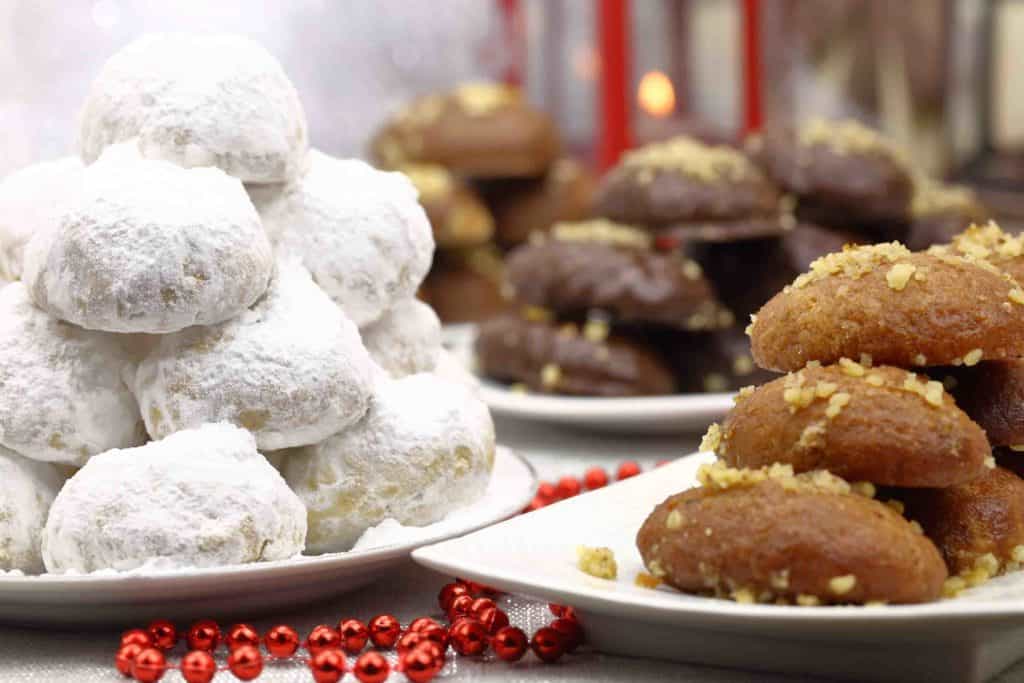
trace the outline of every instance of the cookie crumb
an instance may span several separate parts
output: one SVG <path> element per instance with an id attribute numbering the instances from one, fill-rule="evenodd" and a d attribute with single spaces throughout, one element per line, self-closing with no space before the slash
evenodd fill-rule
<path id="1" fill-rule="evenodd" d="M 598 547 L 578 546 L 577 551 L 578 568 L 585 573 L 593 577 L 610 580 L 616 579 L 618 570 L 613 551 L 606 547 Z M 652 573 L 658 574 L 653 569 L 654 564 L 652 561 Z"/>
<path id="2" fill-rule="evenodd" d="M 660 586 L 663 582 L 663 580 L 643 571 L 637 573 L 634 581 L 635 585 L 639 587 L 653 590 Z"/>
<path id="3" fill-rule="evenodd" d="M 716 452 L 722 441 L 722 432 L 719 423 L 712 423 L 703 437 L 698 450 L 705 452 Z"/>

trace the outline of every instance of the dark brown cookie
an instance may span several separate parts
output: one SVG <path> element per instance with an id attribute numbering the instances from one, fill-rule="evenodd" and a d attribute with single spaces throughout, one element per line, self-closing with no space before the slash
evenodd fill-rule
<path id="1" fill-rule="evenodd" d="M 1024 480 L 1008 470 L 1000 467 L 994 467 L 970 482 L 943 489 L 924 489 L 898 492 L 897 497 L 904 503 L 906 516 L 917 521 L 942 552 L 951 573 L 965 575 L 978 570 L 983 573 L 981 580 L 992 577 L 1009 566 L 1018 567 L 1024 562 Z"/>
<path id="2" fill-rule="evenodd" d="M 906 241 L 907 246 L 914 250 L 923 250 L 933 245 L 951 242 L 955 236 L 974 224 L 982 225 L 990 218 L 988 212 L 969 188 L 925 181 L 918 181 L 911 206 L 911 225 Z"/>
<path id="3" fill-rule="evenodd" d="M 957 403 L 968 415 L 984 429 L 991 444 L 995 446 L 1024 446 L 1024 360 L 983 362 L 973 367 L 935 368 L 930 374 L 940 381 L 949 382 Z"/>
<path id="4" fill-rule="evenodd" d="M 385 125 L 376 135 L 371 144 L 372 155 L 379 164 L 389 168 L 406 163 L 433 163 L 470 177 L 535 177 L 543 174 L 559 154 L 560 142 L 554 123 L 548 115 L 532 107 L 518 89 L 503 85 L 479 83 L 464 85 L 448 93 L 430 95 L 417 99 Z"/>
<path id="5" fill-rule="evenodd" d="M 779 196 L 774 186 L 757 167 L 738 150 L 723 146 L 709 146 L 687 137 L 678 137 L 668 141 L 656 143 L 628 152 L 620 163 L 602 178 L 596 197 L 596 213 L 618 221 L 654 227 L 725 222 L 755 218 L 770 219 L 779 215 Z"/>
<path id="6" fill-rule="evenodd" d="M 781 467 L 757 471 L 741 471 L 713 466 L 701 471 L 706 485 L 672 496 L 655 508 L 637 534 L 637 546 L 650 573 L 682 591 L 724 595 L 743 602 L 769 602 L 780 600 L 800 604 L 888 602 L 915 603 L 938 599 L 947 575 L 941 556 L 931 542 L 888 505 L 853 493 L 846 482 L 823 471 L 797 476 Z"/>
<path id="7" fill-rule="evenodd" d="M 710 393 L 735 391 L 743 387 L 767 382 L 775 378 L 777 374 L 757 368 L 752 359 L 748 339 L 741 329 L 730 328 L 724 330 L 696 334 L 671 330 L 647 331 L 646 336 L 674 368 L 681 393 Z"/>
<path id="8" fill-rule="evenodd" d="M 575 324 L 526 320 L 516 315 L 505 315 L 480 324 L 476 345 L 476 353 L 481 372 L 486 376 L 500 381 L 522 383 L 532 391 L 573 395 L 614 397 L 672 394 L 675 390 L 672 372 L 655 353 L 638 340 L 608 335 L 608 327 L 592 323 L 581 327 Z"/>
<path id="9" fill-rule="evenodd" d="M 824 469 L 849 480 L 904 487 L 942 487 L 966 482 L 982 474 L 992 452 L 984 433 L 955 403 L 939 382 L 893 367 L 867 367 L 847 359 L 836 366 L 809 367 L 753 389 L 742 391 L 720 428 L 712 428 L 708 442 L 722 460 L 733 466 L 754 468 L 780 463 L 791 465 L 797 472 Z"/>
<path id="10" fill-rule="evenodd" d="M 605 312 L 617 323 L 651 323 L 693 331 L 723 328 L 732 324 L 733 316 L 719 304 L 712 289 L 696 263 L 677 254 L 655 252 L 643 246 L 644 235 L 603 221 L 557 225 L 549 239 L 519 247 L 508 255 L 506 274 L 514 296 L 522 302 L 555 311 L 561 317 L 584 317 L 593 310 Z M 635 235 L 635 243 L 628 242 Z"/>
<path id="11" fill-rule="evenodd" d="M 764 305 L 749 328 L 755 360 L 760 366 L 781 371 L 795 371 L 814 360 L 829 364 L 867 354 L 877 363 L 902 367 L 971 364 L 981 361 L 1024 357 L 1024 291 L 1011 278 L 984 261 L 975 261 L 948 254 L 913 253 L 894 242 L 845 250 L 816 260 L 809 272 L 802 275 Z"/>
<path id="12" fill-rule="evenodd" d="M 421 288 L 421 297 L 433 307 L 442 321 L 446 323 L 475 322 L 486 319 L 512 309 L 512 304 L 502 293 L 503 264 L 500 255 L 491 247 L 479 247 L 464 250 L 437 252 L 433 266 Z"/>
<path id="13" fill-rule="evenodd" d="M 770 132 L 749 146 L 768 173 L 782 188 L 798 197 L 797 218 L 812 223 L 866 232 L 880 239 L 900 239 L 905 236 L 914 186 L 908 163 L 896 148 L 876 132 L 853 121 L 828 121 L 813 118 L 798 129 L 782 129 Z"/>
<path id="14" fill-rule="evenodd" d="M 506 179 L 478 182 L 483 196 L 495 215 L 497 240 L 503 247 L 512 247 L 526 242 L 533 232 L 547 232 L 554 223 L 582 220 L 590 216 L 596 178 L 584 165 L 570 158 L 558 159 L 541 179 Z"/>
<path id="15" fill-rule="evenodd" d="M 430 221 L 437 246 L 445 249 L 477 246 L 488 242 L 494 234 L 494 218 L 478 194 L 466 183 L 441 166 L 425 164 L 406 164 L 397 169 L 409 177 L 419 192 L 419 202 L 423 206 Z"/>

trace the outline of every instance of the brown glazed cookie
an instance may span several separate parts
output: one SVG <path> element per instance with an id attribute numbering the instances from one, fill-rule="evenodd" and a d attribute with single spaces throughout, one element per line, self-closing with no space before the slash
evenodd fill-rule
<path id="1" fill-rule="evenodd" d="M 897 498 L 904 503 L 906 516 L 917 521 L 942 552 L 951 573 L 964 575 L 978 569 L 986 574 L 982 579 L 993 576 L 1008 568 L 1018 568 L 1024 561 L 1024 480 L 1001 466 L 986 470 L 984 475 L 970 482 L 943 489 L 921 489 L 897 492 Z"/>
<path id="2" fill-rule="evenodd" d="M 951 244 L 933 246 L 928 252 L 941 255 L 951 253 L 988 262 L 1015 278 L 1019 283 L 1024 281 L 1024 235 L 1011 235 L 1002 230 L 995 222 L 991 221 L 984 225 L 971 225 L 962 232 L 952 238 Z"/>
<path id="3" fill-rule="evenodd" d="M 962 186 L 946 185 L 921 179 L 917 184 L 911 206 L 911 225 L 906 240 L 907 246 L 913 250 L 923 250 L 933 245 L 949 243 L 957 235 L 973 224 L 984 224 L 989 218 L 987 209 L 982 205 L 972 190 Z"/>
<path id="4" fill-rule="evenodd" d="M 672 372 L 655 353 L 638 340 L 609 335 L 607 325 L 589 323 L 581 328 L 574 323 L 559 324 L 551 322 L 527 320 L 515 315 L 504 315 L 480 324 L 476 343 L 476 353 L 481 372 L 488 377 L 502 381 L 520 383 L 537 392 L 606 397 L 661 395 L 674 393 L 675 386 Z"/>
<path id="5" fill-rule="evenodd" d="M 531 106 L 518 89 L 500 84 L 474 83 L 461 86 L 450 92 L 421 97 L 410 104 L 379 131 L 371 143 L 371 153 L 378 163 L 388 168 L 407 163 L 429 163 L 441 165 L 454 172 L 473 177 L 534 177 L 542 175 L 558 155 L 560 143 L 555 125 L 549 116 Z"/>
<path id="6" fill-rule="evenodd" d="M 421 297 L 433 307 L 441 320 L 446 323 L 472 322 L 483 320 L 511 309 L 513 304 L 502 294 L 503 267 L 501 257 L 492 247 L 483 246 L 464 250 L 440 251 L 436 253 L 433 267 L 421 287 Z"/>
<path id="7" fill-rule="evenodd" d="M 749 146 L 770 177 L 784 189 L 798 197 L 797 218 L 816 224 L 866 231 L 883 239 L 902 238 L 906 230 L 914 186 L 908 162 L 894 146 L 876 132 L 854 121 L 829 121 L 812 118 L 797 130 L 783 129 L 772 131 Z"/>
<path id="8" fill-rule="evenodd" d="M 406 164 L 396 168 L 410 178 L 419 193 L 419 202 L 423 207 L 431 224 L 436 244 L 441 248 L 459 248 L 475 246 L 488 242 L 494 234 L 494 218 L 478 194 L 464 181 L 458 178 L 441 166 L 425 164 Z"/>
<path id="9" fill-rule="evenodd" d="M 750 353 L 749 340 L 740 328 L 729 328 L 723 330 L 696 334 L 671 330 L 647 330 L 645 336 L 674 368 L 681 393 L 711 393 L 736 391 L 743 387 L 767 382 L 775 378 L 778 374 L 757 368 Z"/>
<path id="10" fill-rule="evenodd" d="M 941 381 L 950 382 L 950 390 L 959 406 L 984 429 L 992 446 L 1024 446 L 1024 360 L 986 362 L 970 367 L 935 368 L 930 374 Z"/>
<path id="11" fill-rule="evenodd" d="M 561 158 L 556 161 L 542 178 L 530 179 L 504 179 L 479 182 L 478 186 L 495 216 L 497 239 L 502 246 L 510 247 L 525 243 L 533 232 L 546 232 L 554 223 L 583 220 L 590 215 L 593 195 L 597 179 L 584 165 L 570 158 Z"/>
<path id="12" fill-rule="evenodd" d="M 713 593 L 743 602 L 794 602 L 800 605 L 873 602 L 916 603 L 938 599 L 947 573 L 939 552 L 912 524 L 887 505 L 852 492 L 850 484 L 823 471 L 794 476 L 790 468 L 778 466 L 762 470 L 731 470 L 719 464 L 704 467 L 699 474 L 704 485 L 670 497 L 654 509 L 637 534 L 637 545 L 646 567 L 655 576 L 683 591 Z"/>
<path id="13" fill-rule="evenodd" d="M 601 221 L 556 225 L 549 238 L 519 247 L 509 254 L 506 261 L 506 275 L 515 298 L 525 303 L 552 310 L 561 317 L 585 317 L 589 311 L 598 310 L 607 314 L 617 323 L 652 323 L 692 331 L 716 329 L 732 325 L 733 315 L 719 304 L 713 290 L 696 263 L 675 253 L 659 253 L 644 247 L 645 233 Z"/>
<path id="14" fill-rule="evenodd" d="M 712 426 L 707 443 L 724 462 L 739 468 L 755 468 L 777 463 L 789 464 L 798 472 L 824 469 L 849 480 L 904 487 L 943 487 L 966 482 L 982 474 L 992 452 L 983 430 L 958 408 L 940 382 L 893 367 L 868 367 L 846 359 L 836 366 L 811 366 L 758 387 L 742 391 L 720 427 Z"/>
<path id="15" fill-rule="evenodd" d="M 621 222 L 641 224 L 652 228 L 686 224 L 699 224 L 746 220 L 751 218 L 770 219 L 777 218 L 779 213 L 779 196 L 774 186 L 752 162 L 738 150 L 724 146 L 709 146 L 687 137 L 677 137 L 665 142 L 656 143 L 628 152 L 619 164 L 605 175 L 599 186 L 596 199 L 596 213 Z"/>
<path id="16" fill-rule="evenodd" d="M 848 249 L 817 259 L 809 270 L 763 306 L 748 329 L 755 361 L 763 367 L 783 371 L 798 370 L 812 360 L 831 365 L 843 357 L 856 358 L 868 353 L 877 363 L 904 367 L 944 365 L 973 365 L 982 360 L 999 360 L 1024 356 L 1024 291 L 1011 278 L 984 261 L 943 254 L 912 253 L 897 242 Z"/>

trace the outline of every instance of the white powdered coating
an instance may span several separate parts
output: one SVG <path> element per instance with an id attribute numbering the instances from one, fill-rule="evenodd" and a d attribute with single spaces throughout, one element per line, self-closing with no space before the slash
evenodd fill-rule
<path id="1" fill-rule="evenodd" d="M 416 299 L 408 299 L 398 303 L 379 319 L 361 330 L 363 341 L 372 358 L 394 378 L 434 370 L 441 348 L 441 324 L 436 314 L 430 306 Z"/>
<path id="2" fill-rule="evenodd" d="M 484 494 L 494 461 L 495 441 L 493 424 L 486 406 L 462 387 L 427 373 L 381 383 L 366 418 L 354 427 L 314 446 L 289 451 L 283 459 L 285 478 L 306 505 L 309 513 L 308 551 L 317 553 L 348 550 L 366 529 L 390 517 L 404 525 L 421 526 L 436 522 L 454 509 L 470 503 Z"/>
<path id="3" fill-rule="evenodd" d="M 148 158 L 164 159 L 185 167 L 214 166 L 245 182 L 264 183 L 283 182 L 300 174 L 308 147 L 307 120 L 295 89 L 276 59 L 260 45 L 244 37 L 228 35 L 153 34 L 134 41 L 109 58 L 92 85 L 81 114 L 79 143 L 82 157 L 88 161 L 96 160 L 106 146 L 138 137 L 142 154 Z"/>
<path id="4" fill-rule="evenodd" d="M 64 481 L 64 477 L 55 466 L 30 460 L 0 446 L 0 571 L 17 570 L 28 573 L 39 573 L 44 571 L 40 548 L 42 533 L 50 507 Z"/>
<path id="5" fill-rule="evenodd" d="M 192 328 L 164 337 L 141 363 L 133 385 L 149 434 L 155 438 L 210 422 L 232 422 L 253 432 L 261 449 L 278 449 L 316 443 L 360 420 L 370 403 L 375 366 L 362 344 L 356 327 L 311 280 L 308 272 L 294 263 L 281 262 L 267 295 L 238 318 L 218 326 Z"/>
<path id="6" fill-rule="evenodd" d="M 436 358 L 433 374 L 447 381 L 462 385 L 476 397 L 480 397 L 482 389 L 482 384 L 479 378 L 470 371 L 466 362 L 457 354 L 442 348 Z"/>
<path id="7" fill-rule="evenodd" d="M 31 459 L 81 465 L 90 456 L 113 448 L 133 446 L 143 442 L 138 406 L 121 377 L 132 370 L 132 359 L 115 336 L 82 329 L 50 317 L 30 304 L 24 283 L 16 282 L 0 289 L 0 444 Z"/>
<path id="8" fill-rule="evenodd" d="M 184 169 L 166 162 L 135 158 L 120 145 L 84 171 L 80 191 L 59 213 L 50 229 L 37 233 L 26 247 L 23 278 L 35 303 L 53 315 L 86 328 L 117 332 L 169 333 L 193 325 L 213 325 L 238 315 L 265 293 L 273 268 L 273 253 L 258 216 L 241 184 L 215 168 Z"/>
<path id="9" fill-rule="evenodd" d="M 267 231 L 279 252 L 297 256 L 310 271 L 314 279 L 360 328 L 372 322 L 399 301 L 413 297 L 430 267 L 434 246 L 432 231 L 413 184 L 401 173 L 377 171 L 362 161 L 336 159 L 314 150 L 310 154 L 310 169 L 302 178 L 289 185 L 274 189 L 250 189 Z"/>
<path id="10" fill-rule="evenodd" d="M 228 424 L 214 424 L 182 432 L 138 448 L 109 451 L 93 458 L 65 484 L 51 509 L 42 540 L 42 555 L 48 572 L 78 571 L 89 572 L 104 569 L 127 570 L 159 559 L 161 568 L 210 567 L 290 558 L 302 551 L 306 529 L 306 512 L 300 500 L 290 491 L 278 472 L 258 453 L 252 434 Z"/>
<path id="11" fill-rule="evenodd" d="M 53 161 L 37 163 L 14 172 L 0 181 L 0 280 L 16 280 L 21 277 L 23 252 L 25 245 L 35 233 L 52 223 L 51 217 L 73 192 L 82 175 L 83 165 L 77 157 L 67 157 Z"/>

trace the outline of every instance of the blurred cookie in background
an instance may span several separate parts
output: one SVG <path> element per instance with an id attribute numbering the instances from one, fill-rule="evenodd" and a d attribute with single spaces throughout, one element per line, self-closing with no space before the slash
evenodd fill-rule
<path id="1" fill-rule="evenodd" d="M 917 183 L 911 207 L 911 226 L 906 241 L 907 246 L 914 250 L 921 250 L 935 244 L 944 244 L 973 224 L 982 224 L 990 218 L 989 212 L 970 188 L 923 179 Z"/>
<path id="2" fill-rule="evenodd" d="M 396 169 L 408 176 L 419 192 L 419 200 L 430 221 L 437 246 L 443 249 L 477 246 L 490 241 L 494 233 L 494 219 L 491 212 L 473 188 L 442 166 L 431 164 L 403 164 Z"/>
<path id="3" fill-rule="evenodd" d="M 433 267 L 420 290 L 420 297 L 432 306 L 444 324 L 480 321 L 511 309 L 511 303 L 502 292 L 504 267 L 500 253 L 491 244 L 467 249 L 436 252 Z"/>

